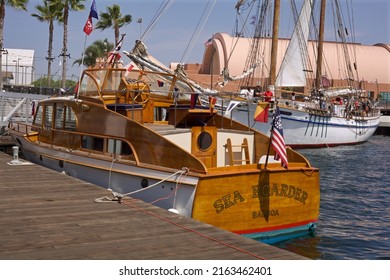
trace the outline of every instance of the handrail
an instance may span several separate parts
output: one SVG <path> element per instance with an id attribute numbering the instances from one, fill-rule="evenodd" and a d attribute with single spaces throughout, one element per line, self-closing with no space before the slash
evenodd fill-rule
<path id="1" fill-rule="evenodd" d="M 73 136 L 88 136 L 104 138 L 106 140 L 110 139 L 119 140 L 126 142 L 130 147 L 133 153 L 134 159 L 138 167 L 140 164 L 139 158 L 134 147 L 128 140 L 124 138 L 112 137 L 105 136 L 98 134 L 87 133 L 83 133 L 75 131 L 69 131 L 52 128 L 50 128 L 51 138 L 52 140 L 55 132 L 60 132 L 66 135 L 67 134 Z M 16 121 L 12 121 L 11 123 L 10 121 L 10 129 L 12 129 L 18 132 L 23 133 L 27 135 L 31 134 L 32 132 L 37 133 L 38 133 L 38 141 L 41 142 L 40 137 L 41 131 L 40 133 L 41 128 L 38 128 L 38 127 L 31 124 L 28 124 Z M 31 129 L 35 128 L 39 131 L 35 131 Z M 114 154 L 111 158 L 116 158 Z M 53 145 L 53 143 L 50 143 L 51 148 Z M 70 145 L 66 148 L 70 149 Z M 104 154 L 108 154 L 105 150 Z M 115 155 L 118 156 L 122 156 L 120 155 Z M 16 124 L 16 128 L 15 130 L 15 126 Z"/>

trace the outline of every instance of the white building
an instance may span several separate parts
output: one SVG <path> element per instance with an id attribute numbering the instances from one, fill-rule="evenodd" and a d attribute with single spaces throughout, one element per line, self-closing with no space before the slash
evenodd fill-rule
<path id="1" fill-rule="evenodd" d="M 34 68 L 34 50 L 20 49 L 16 49 L 4 48 L 2 56 L 2 67 L 3 77 L 7 77 L 3 84 L 22 85 L 29 85 L 33 82 Z M 7 74 L 12 72 L 12 76 Z"/>

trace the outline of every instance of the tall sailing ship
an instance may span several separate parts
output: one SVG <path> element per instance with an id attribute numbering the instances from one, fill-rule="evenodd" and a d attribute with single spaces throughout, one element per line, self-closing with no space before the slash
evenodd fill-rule
<path id="1" fill-rule="evenodd" d="M 346 66 L 346 77 L 347 85 L 343 88 L 330 88 L 329 83 L 322 71 L 323 59 L 324 19 L 326 0 L 321 1 L 320 27 L 317 52 L 316 71 L 313 71 L 308 60 L 308 47 L 310 22 L 313 21 L 314 0 L 304 0 L 303 4 L 287 49 L 277 75 L 271 72 L 270 77 L 270 83 L 276 97 L 267 107 L 271 112 L 275 103 L 279 107 L 283 120 L 284 134 L 287 145 L 296 148 L 318 147 L 355 144 L 367 141 L 374 133 L 379 124 L 380 112 L 368 95 L 359 85 L 356 63 L 351 62 L 348 46 L 346 46 L 347 30 L 344 26 L 341 15 L 341 8 L 338 0 L 332 0 L 336 14 L 338 31 L 341 40 L 338 44 L 342 49 Z M 253 115 L 258 104 L 251 103 L 244 103 L 233 117 L 240 122 L 247 123 L 248 119 L 246 115 L 248 111 Z M 269 134 L 271 121 L 270 119 L 267 125 L 257 122 L 252 127 Z M 298 91 L 305 87 L 309 87 L 309 95 L 305 96 Z M 270 69 L 275 71 L 276 58 L 272 55 Z M 279 11 L 275 8 L 274 18 L 276 22 L 274 26 L 278 24 Z M 255 57 L 260 52 L 251 50 L 251 52 Z M 276 43 L 278 35 L 277 31 L 273 34 Z M 272 46 L 274 47 L 278 44 L 273 42 Z M 273 49 L 272 54 L 277 53 Z"/>

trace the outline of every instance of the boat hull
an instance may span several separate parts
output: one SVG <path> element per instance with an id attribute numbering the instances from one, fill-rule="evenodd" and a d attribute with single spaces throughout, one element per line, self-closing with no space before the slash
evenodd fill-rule
<path id="1" fill-rule="evenodd" d="M 282 120 L 284 138 L 287 145 L 293 148 L 306 148 L 325 147 L 343 145 L 351 145 L 361 143 L 367 141 L 375 132 L 379 124 L 380 116 L 372 117 L 357 117 L 349 118 L 312 114 L 306 111 L 287 107 L 280 107 L 280 113 Z M 253 128 L 269 136 L 270 132 L 272 117 L 271 113 L 268 123 L 254 122 Z M 248 123 L 247 110 L 240 110 L 233 113 L 233 119 L 246 124 Z M 250 106 L 250 115 L 253 116 L 256 105 Z"/>
<path id="2" fill-rule="evenodd" d="M 191 217 L 193 200 L 198 178 L 191 176 L 180 176 L 180 171 L 176 176 L 172 172 L 157 170 L 124 164 L 118 161 L 108 161 L 80 155 L 70 152 L 57 150 L 39 146 L 23 140 L 23 138 L 18 138 L 22 148 L 24 156 L 28 161 L 35 163 L 79 179 L 102 187 L 108 189 L 108 197 L 112 191 L 114 200 L 114 194 L 120 195 L 127 194 L 132 197 L 155 205 L 167 209 L 174 209 L 184 216 Z"/>
<path id="3" fill-rule="evenodd" d="M 28 141 L 24 136 L 16 137 L 26 159 L 32 162 L 71 176 L 100 186 L 118 194 L 135 193 L 128 195 L 166 209 L 173 209 L 177 213 L 232 232 L 267 243 L 272 244 L 291 238 L 310 234 L 316 226 L 319 212 L 319 173 L 317 169 L 311 168 L 300 168 L 288 171 L 280 167 L 264 170 L 256 164 L 227 167 L 216 172 L 211 168 L 209 175 L 195 176 L 183 176 L 177 175 L 167 179 L 174 173 L 122 164 L 118 162 L 92 158 L 72 152 L 47 147 Z M 149 189 L 141 190 L 146 179 L 149 186 L 156 184 L 156 186 Z M 270 167 L 281 165 L 273 163 Z"/>

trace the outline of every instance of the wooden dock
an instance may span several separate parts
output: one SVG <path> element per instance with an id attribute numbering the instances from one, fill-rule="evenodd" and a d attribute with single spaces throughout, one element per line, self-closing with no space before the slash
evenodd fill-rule
<path id="1" fill-rule="evenodd" d="M 231 260 L 278 259 L 306 259 L 306 258 L 272 246 L 261 243 L 167 211 L 141 201 L 129 198 L 123 199 L 122 204 L 116 202 L 96 203 L 95 199 L 110 195 L 102 188 L 37 165 L 8 165 L 12 157 L 4 153 L 0 153 L 0 225 L 0 259 L 17 260 L 34 260 L 38 259 L 51 260 L 67 259 L 72 260 L 114 259 L 119 260 L 129 259 L 146 260 L 162 259 L 167 260 L 210 260 L 227 259 Z"/>

